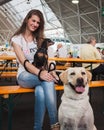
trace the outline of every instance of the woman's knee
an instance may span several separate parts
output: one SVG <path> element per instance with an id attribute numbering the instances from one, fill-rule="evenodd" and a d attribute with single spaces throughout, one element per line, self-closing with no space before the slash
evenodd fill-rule
<path id="1" fill-rule="evenodd" d="M 25 72 L 23 72 L 19 75 L 17 80 L 19 85 L 23 86 L 21 87 L 33 88 L 37 85 L 41 84 L 40 83 L 37 79 L 38 79 L 38 77 L 30 73 L 23 71 Z"/>
<path id="2" fill-rule="evenodd" d="M 42 85 L 45 91 L 46 90 L 51 91 L 51 93 L 53 89 L 54 91 L 54 82 L 43 82 Z"/>
<path id="3" fill-rule="evenodd" d="M 39 97 L 40 99 L 44 99 L 44 91 L 42 87 L 41 86 L 37 86 L 35 89 L 35 97 Z"/>

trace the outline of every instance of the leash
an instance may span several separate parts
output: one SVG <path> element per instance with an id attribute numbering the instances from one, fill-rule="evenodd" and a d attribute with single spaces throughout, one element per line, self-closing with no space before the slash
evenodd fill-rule
<path id="1" fill-rule="evenodd" d="M 49 64 L 48 72 L 50 72 L 56 69 L 56 64 L 52 62 Z"/>
<path id="2" fill-rule="evenodd" d="M 56 70 L 56 64 L 53 62 L 52 62 L 49 64 L 48 73 L 51 71 Z M 61 85 L 63 85 L 62 80 L 61 82 L 60 77 L 59 80 L 58 79 L 56 84 Z M 59 74 L 56 72 L 56 74 L 58 75 L 59 78 Z"/>

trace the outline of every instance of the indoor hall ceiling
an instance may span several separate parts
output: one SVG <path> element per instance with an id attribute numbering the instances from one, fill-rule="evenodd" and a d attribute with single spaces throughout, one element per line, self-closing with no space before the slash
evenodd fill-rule
<path id="1" fill-rule="evenodd" d="M 103 42 L 104 42 L 104 0 L 79 0 L 79 2 L 78 4 L 74 4 L 73 5 L 72 0 L 45 0 L 54 13 L 61 23 L 64 30 L 68 37 L 71 41 L 73 43 L 79 44 L 80 43 L 85 43 L 89 35 L 90 37 L 91 35 L 96 37 L 98 43 Z"/>
<path id="2" fill-rule="evenodd" d="M 58 35 L 60 33 L 61 37 L 63 34 L 63 30 L 61 25 L 59 21 L 55 15 L 51 10 L 47 4 L 44 0 L 2 0 L 2 5 L 0 7 L 0 44 L 5 44 L 7 40 L 8 42 L 10 38 L 14 33 L 20 26 L 24 18 L 28 12 L 32 9 L 38 9 L 43 13 L 45 20 L 45 34 L 47 37 L 56 36 L 58 31 Z"/>
<path id="3" fill-rule="evenodd" d="M 43 11 L 45 17 L 46 23 L 45 28 L 46 26 L 46 31 L 50 30 L 50 36 L 60 36 L 61 34 L 63 35 L 70 40 L 73 44 L 85 43 L 89 35 L 92 35 L 96 37 L 98 43 L 103 42 L 104 42 L 104 16 L 102 16 L 102 9 L 104 9 L 104 0 L 79 0 L 79 4 L 72 4 L 72 0 L 2 0 L 2 5 L 0 5 L 0 44 L 4 42 L 5 40 L 9 40 L 10 36 L 15 32 L 20 25 L 25 15 L 29 10 L 34 8 L 42 10 L 42 13 Z M 53 33 L 53 32 L 54 29 L 58 31 Z M 61 28 L 63 28 L 64 32 L 62 32 Z M 4 3 L 7 2 L 9 3 Z"/>
<path id="4" fill-rule="evenodd" d="M 10 1 L 12 0 L 0 0 L 0 6 Z"/>

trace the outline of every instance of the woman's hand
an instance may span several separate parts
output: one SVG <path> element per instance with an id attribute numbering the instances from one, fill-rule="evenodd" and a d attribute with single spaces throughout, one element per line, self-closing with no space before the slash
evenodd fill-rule
<path id="1" fill-rule="evenodd" d="M 56 73 L 55 71 L 51 71 L 50 73 L 55 79 L 56 84 L 59 80 L 59 77 Z"/>
<path id="2" fill-rule="evenodd" d="M 56 80 L 54 76 L 50 73 L 47 72 L 49 71 L 43 70 L 42 70 L 39 76 L 40 76 L 41 79 L 49 82 L 52 81 L 54 81 L 55 83 Z"/>

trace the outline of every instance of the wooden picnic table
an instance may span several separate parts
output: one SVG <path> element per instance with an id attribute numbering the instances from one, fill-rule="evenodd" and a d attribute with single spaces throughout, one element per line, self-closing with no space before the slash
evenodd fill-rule
<path id="1" fill-rule="evenodd" d="M 14 56 L 10 55 L 0 55 L 0 60 L 16 60 L 16 56 L 12 55 Z"/>
<path id="2" fill-rule="evenodd" d="M 54 61 L 58 61 L 62 62 L 60 61 L 64 62 L 68 62 L 72 63 L 73 68 L 74 67 L 76 63 L 89 63 L 91 65 L 87 67 L 90 67 L 90 70 L 92 70 L 92 64 L 95 63 L 104 63 L 104 60 L 103 59 L 99 59 L 95 60 L 91 59 L 86 60 L 79 58 L 61 58 L 55 57 L 53 58 L 49 58 L 49 60 Z"/>
<path id="3" fill-rule="evenodd" d="M 79 58 L 59 58 L 55 57 L 53 58 L 49 58 L 49 60 L 54 61 L 63 61 L 75 63 L 75 62 L 84 63 L 104 63 L 104 60 L 103 59 L 99 60 L 101 59 L 95 60 L 92 59 L 86 60 Z"/>

